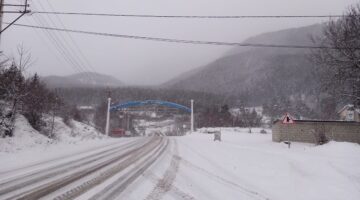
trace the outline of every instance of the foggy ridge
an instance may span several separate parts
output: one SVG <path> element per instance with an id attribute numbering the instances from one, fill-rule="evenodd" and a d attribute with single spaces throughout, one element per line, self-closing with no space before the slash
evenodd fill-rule
<path id="1" fill-rule="evenodd" d="M 52 88 L 56 88 L 58 87 L 62 88 L 77 87 L 117 87 L 122 86 L 125 84 L 123 82 L 112 76 L 93 72 L 81 72 L 83 73 L 79 73 L 67 76 L 48 76 L 42 77 L 42 80 L 46 83 L 48 87 Z"/>

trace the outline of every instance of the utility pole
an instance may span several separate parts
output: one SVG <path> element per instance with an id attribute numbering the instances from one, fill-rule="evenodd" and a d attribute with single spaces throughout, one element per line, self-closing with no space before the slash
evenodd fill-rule
<path id="1" fill-rule="evenodd" d="M 4 1 L 6 0 L 0 0 L 0 35 L 0 37 L 2 33 L 17 21 L 26 14 L 31 12 L 28 10 L 29 4 L 28 5 L 28 0 L 25 0 L 25 3 L 23 4 L 5 4 Z M 19 13 L 20 15 L 15 19 L 11 22 L 3 29 L 2 28 L 3 14 L 5 13 Z M 17 11 L 12 10 L 10 11 L 4 11 L 4 7 L 6 6 L 7 7 L 18 7 L 23 8 L 23 10 Z"/>
<path id="2" fill-rule="evenodd" d="M 2 26 L 3 16 L 3 12 L 4 0 L 0 0 L 0 30 L 2 30 Z"/>
<path id="3" fill-rule="evenodd" d="M 191 133 L 195 132 L 194 131 L 194 101 L 195 100 L 191 99 Z"/>
<path id="4" fill-rule="evenodd" d="M 108 137 L 109 136 L 109 132 L 110 118 L 110 110 L 111 98 L 110 89 L 108 93 L 108 97 L 107 112 L 106 120 L 105 133 Z"/>
<path id="5" fill-rule="evenodd" d="M 0 32 L 2 29 L 3 15 L 4 0 L 0 0 Z M 1 33 L 0 35 L 0 45 L 1 43 Z"/>
<path id="6" fill-rule="evenodd" d="M 126 114 L 127 118 L 126 116 L 127 121 L 127 125 L 126 128 L 127 126 L 127 131 L 129 131 L 130 125 L 130 118 L 129 113 Z"/>

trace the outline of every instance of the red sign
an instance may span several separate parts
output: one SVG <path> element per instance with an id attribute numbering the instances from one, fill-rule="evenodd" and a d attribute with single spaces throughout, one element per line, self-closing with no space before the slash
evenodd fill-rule
<path id="1" fill-rule="evenodd" d="M 282 121 L 283 124 L 294 124 L 294 120 L 292 118 L 289 114 L 290 113 L 286 113 Z"/>

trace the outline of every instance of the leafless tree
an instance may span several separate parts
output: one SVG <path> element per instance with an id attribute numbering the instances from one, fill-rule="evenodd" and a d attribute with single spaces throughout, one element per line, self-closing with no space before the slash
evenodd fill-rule
<path id="1" fill-rule="evenodd" d="M 26 89 L 26 83 L 24 75 L 23 75 L 25 70 L 31 63 L 31 56 L 29 52 L 22 46 L 18 46 L 18 58 L 6 59 L 1 60 L 0 75 L 0 99 L 6 102 L 11 104 L 11 110 L 8 112 L 2 111 L 3 113 L 0 120 L 1 125 L 6 127 L 5 135 L 12 135 L 13 126 L 16 116 L 17 111 L 18 113 L 19 104 L 22 100 L 28 93 Z"/>
<path id="2" fill-rule="evenodd" d="M 351 6 L 340 19 L 332 19 L 328 22 L 323 31 L 323 35 L 313 39 L 316 44 L 325 47 L 330 47 L 316 50 L 313 51 L 313 58 L 317 65 L 317 72 L 321 75 L 320 77 L 322 84 L 322 90 L 325 92 L 334 94 L 343 99 L 347 99 L 354 103 L 356 106 L 360 106 L 360 4 Z"/>
<path id="3" fill-rule="evenodd" d="M 315 138 L 315 141 L 317 145 L 321 145 L 327 143 L 329 140 L 326 135 L 326 129 L 324 124 L 316 124 L 314 130 L 313 128 L 312 132 Z M 333 139 L 332 137 L 331 139 Z"/>

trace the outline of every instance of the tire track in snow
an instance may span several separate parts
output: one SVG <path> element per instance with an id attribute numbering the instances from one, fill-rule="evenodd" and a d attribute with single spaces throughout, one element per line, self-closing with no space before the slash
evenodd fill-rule
<path id="1" fill-rule="evenodd" d="M 266 200 L 270 200 L 270 198 L 266 197 L 255 191 L 247 188 L 231 181 L 212 173 L 198 166 L 197 166 L 186 160 L 182 159 L 182 163 L 181 164 L 185 166 L 198 171 L 206 175 L 210 178 L 212 178 L 228 185 L 236 188 L 239 189 L 249 196 L 255 199 Z"/>
<path id="2" fill-rule="evenodd" d="M 140 157 L 133 157 L 132 162 L 128 165 L 133 164 L 137 164 L 136 165 L 135 169 L 132 169 L 133 173 L 128 173 L 120 177 L 114 182 L 106 187 L 101 191 L 89 199 L 92 200 L 106 199 L 105 200 L 111 199 L 115 199 L 132 183 L 146 171 L 158 158 L 159 157 L 164 153 L 168 146 L 168 140 L 166 140 L 164 144 L 164 139 L 161 139 L 160 143 L 160 147 L 156 148 L 149 149 L 145 149 Z M 135 162 L 140 159 L 142 157 L 144 157 L 149 154 L 153 154 L 143 160 L 139 163 Z"/>
<path id="3" fill-rule="evenodd" d="M 142 146 L 138 148 L 136 148 L 128 152 L 125 156 L 120 159 L 125 158 L 127 158 L 114 166 L 107 170 L 103 171 L 97 175 L 77 186 L 70 189 L 54 198 L 56 200 L 64 200 L 73 199 L 77 197 L 91 189 L 97 185 L 101 184 L 102 183 L 112 176 L 120 171 L 125 169 L 139 158 L 143 156 L 144 156 L 144 151 L 146 152 L 151 149 L 159 143 L 157 142 L 161 143 L 161 140 L 156 139 L 158 138 L 153 138 L 151 141 Z M 96 172 L 99 171 L 98 169 Z"/>
<path id="4" fill-rule="evenodd" d="M 121 144 L 125 145 L 133 141 L 125 141 L 121 143 L 117 142 L 114 142 L 110 144 L 105 144 L 94 149 L 88 149 L 77 152 L 76 155 L 72 154 L 65 155 L 52 159 L 41 161 L 25 166 L 0 172 L 0 177 L 4 175 L 6 175 L 10 173 L 21 173 L 22 171 L 36 167 L 41 167 L 44 165 L 54 163 L 53 167 L 54 166 L 57 164 L 55 162 L 56 162 L 60 161 L 64 159 L 70 160 L 74 158 L 74 157 L 81 156 L 87 154 L 91 155 L 89 154 L 95 153 L 93 154 L 100 153 L 101 148 L 102 149 L 106 149 L 113 146 L 117 146 L 120 144 Z M 89 156 L 85 156 L 83 157 L 87 157 Z"/>
<path id="5" fill-rule="evenodd" d="M 162 198 L 165 194 L 171 190 L 173 190 L 175 194 L 176 194 L 183 199 L 194 199 L 194 197 L 183 192 L 177 188 L 173 186 L 179 167 L 181 161 L 181 157 L 178 156 L 178 148 L 176 140 L 174 143 L 174 152 L 171 160 L 170 165 L 165 172 L 164 176 L 160 179 L 159 178 L 155 187 L 151 192 L 145 199 L 146 200 L 157 200 Z"/>
<path id="6" fill-rule="evenodd" d="M 195 198 L 191 195 L 183 191 L 174 185 L 172 185 L 170 190 L 169 193 L 171 195 L 177 195 L 173 197 L 176 199 L 189 200 L 195 200 Z M 162 179 L 156 176 L 156 175 L 151 172 L 148 172 L 145 176 L 146 178 L 155 183 L 157 183 Z"/>
<path id="7" fill-rule="evenodd" d="M 131 147 L 137 144 L 137 141 L 133 141 L 117 147 L 92 154 L 74 161 L 70 161 L 56 165 L 46 169 L 42 169 L 34 172 L 22 175 L 11 179 L 4 182 L 0 183 L 0 196 L 10 192 L 44 180 L 67 172 L 72 170 L 102 159 L 107 156 L 112 155 L 116 152 L 123 149 Z"/>
<path id="8" fill-rule="evenodd" d="M 191 162 L 184 159 L 183 158 L 181 164 L 182 164 L 198 171 L 205 174 L 214 179 L 217 180 L 241 190 L 242 191 L 247 195 L 252 198 L 262 200 L 270 200 L 270 198 L 265 196 L 254 190 L 238 184 L 228 180 L 215 174 L 204 169 L 191 163 Z M 192 152 L 205 160 L 214 166 L 222 170 L 224 170 L 223 168 L 219 166 L 219 164 L 207 158 L 192 147 L 184 143 L 182 143 L 183 145 L 192 150 Z"/>
<path id="9" fill-rule="evenodd" d="M 65 186 L 90 174 L 99 170 L 108 165 L 117 161 L 122 158 L 126 157 L 133 152 L 135 152 L 142 148 L 143 142 L 140 142 L 141 146 L 133 145 L 137 146 L 128 151 L 124 153 L 109 155 L 107 155 L 107 158 L 103 161 L 94 165 L 89 166 L 85 166 L 81 171 L 72 172 L 72 174 L 68 174 L 61 177 L 59 177 L 52 181 L 47 183 L 41 183 L 36 186 L 23 191 L 14 191 L 6 196 L 9 196 L 3 199 L 22 199 L 27 200 L 34 199 L 38 199 L 55 191 Z M 146 145 L 152 143 L 151 140 L 146 142 Z M 131 145 L 127 147 L 131 147 Z M 32 186 L 31 184 L 28 186 Z M 23 188 L 18 188 L 21 189 Z"/>

